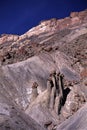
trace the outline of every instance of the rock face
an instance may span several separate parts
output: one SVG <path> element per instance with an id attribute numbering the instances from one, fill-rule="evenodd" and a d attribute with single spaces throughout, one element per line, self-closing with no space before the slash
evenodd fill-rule
<path id="1" fill-rule="evenodd" d="M 24 34 L 20 36 L 14 35 L 6 35 L 8 34 L 1 35 L 0 40 L 0 57 L 2 64 L 7 64 L 16 63 L 16 62 L 24 60 L 33 56 L 43 51 L 47 51 L 47 52 L 51 51 L 55 49 L 59 49 L 61 44 L 68 42 L 66 46 L 68 46 L 68 43 L 74 39 L 77 38 L 78 40 L 78 36 L 86 34 L 87 32 L 86 25 L 87 27 L 86 21 L 87 23 L 87 10 L 85 10 L 85 11 L 73 13 L 70 14 L 70 17 L 65 17 L 67 18 L 56 20 L 58 19 L 53 19 L 45 21 L 43 21 L 37 26 L 33 28 Z M 64 48 L 63 46 L 62 48 Z M 79 51 L 78 49 L 77 51 Z"/>
<path id="2" fill-rule="evenodd" d="M 13 129 L 16 130 L 47 130 L 45 129 L 53 130 L 51 129 L 60 130 L 73 130 L 74 128 L 78 130 L 83 129 L 81 130 L 86 130 L 87 125 L 86 124 L 86 116 L 85 114 L 87 105 L 83 106 L 87 101 L 87 10 L 80 12 L 72 12 L 69 17 L 60 20 L 54 19 L 43 21 L 37 26 L 33 28 L 21 36 L 4 34 L 0 36 L 0 129 L 3 130 Z M 55 70 L 58 74 L 58 71 L 64 75 L 64 99 L 61 111 L 59 115 L 54 112 L 56 111 L 51 110 L 46 106 L 47 96 L 47 80 L 49 77 L 51 71 Z M 37 95 L 31 103 L 32 91 L 32 85 L 34 82 L 38 82 Z M 77 115 L 81 112 L 81 116 Z M 80 127 L 77 128 L 78 124 Z M 75 118 L 76 124 L 74 121 Z M 80 121 L 80 125 L 79 124 Z"/>
<path id="3" fill-rule="evenodd" d="M 70 118 L 64 122 L 59 126 L 58 126 L 57 130 L 86 130 L 87 128 L 86 124 L 87 126 L 87 103 L 83 106 L 85 107 L 83 107 L 77 112 L 76 113 L 75 115 L 74 115 Z"/>

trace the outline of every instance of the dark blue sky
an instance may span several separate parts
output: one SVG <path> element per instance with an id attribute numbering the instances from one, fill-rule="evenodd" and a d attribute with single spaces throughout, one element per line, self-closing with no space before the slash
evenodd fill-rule
<path id="1" fill-rule="evenodd" d="M 29 30 L 31 28 L 37 25 L 40 21 L 52 18 L 63 18 L 67 16 L 69 16 L 70 12 L 75 11 L 81 11 L 85 9 L 87 9 L 87 0 L 0 0 L 0 34 L 6 33 L 11 34 L 22 34 Z"/>

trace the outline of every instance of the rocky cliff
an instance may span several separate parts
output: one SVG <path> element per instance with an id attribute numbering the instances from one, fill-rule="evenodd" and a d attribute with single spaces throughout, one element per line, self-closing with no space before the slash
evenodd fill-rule
<path id="1" fill-rule="evenodd" d="M 54 18 L 50 20 L 43 21 L 37 26 L 33 28 L 21 36 L 8 34 L 4 34 L 0 36 L 0 129 L 3 130 L 11 129 L 14 130 L 43 130 L 47 129 L 53 130 L 51 129 L 60 130 L 80 130 L 80 126 L 81 127 L 82 130 L 86 130 L 87 121 L 83 119 L 86 118 L 86 110 L 87 104 L 86 106 L 87 98 L 87 10 L 80 12 L 72 12 L 69 17 L 62 19 L 56 19 Z M 47 94 L 47 80 L 52 70 L 55 69 L 57 73 L 59 72 L 64 75 L 64 103 L 61 110 L 61 114 L 57 115 L 54 111 L 50 111 L 46 106 Z M 32 86 L 33 82 L 37 82 L 39 86 L 38 87 L 38 96 L 33 103 L 30 99 L 32 91 Z M 81 112 L 81 116 L 77 115 Z M 76 119 L 76 123 L 72 121 Z M 50 126 L 48 128 L 44 125 Z M 80 125 L 78 128 L 79 123 L 80 121 Z"/>

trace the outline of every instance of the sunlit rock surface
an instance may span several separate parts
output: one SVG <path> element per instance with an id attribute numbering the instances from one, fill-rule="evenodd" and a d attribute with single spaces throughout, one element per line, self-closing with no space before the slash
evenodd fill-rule
<path id="1" fill-rule="evenodd" d="M 45 125 L 49 125 L 49 129 L 62 130 L 86 130 L 87 126 L 86 117 L 86 113 L 87 91 L 87 10 L 80 12 L 72 12 L 69 17 L 62 19 L 57 20 L 56 18 L 47 21 L 43 21 L 37 26 L 33 28 L 21 36 L 4 34 L 0 36 L 0 129 L 3 130 L 46 130 Z M 64 76 L 64 99 L 65 101 L 62 107 L 61 114 L 58 116 L 55 112 L 50 110 L 46 107 L 47 93 L 47 79 L 49 78 L 50 72 L 55 69 L 58 74 L 59 70 Z M 32 86 L 33 82 L 38 82 L 38 97 L 32 103 L 31 100 Z"/>
<path id="2" fill-rule="evenodd" d="M 87 128 L 87 102 L 86 105 L 85 105 L 77 112 L 71 117 L 64 122 L 59 126 L 58 126 L 57 130 L 86 130 Z"/>

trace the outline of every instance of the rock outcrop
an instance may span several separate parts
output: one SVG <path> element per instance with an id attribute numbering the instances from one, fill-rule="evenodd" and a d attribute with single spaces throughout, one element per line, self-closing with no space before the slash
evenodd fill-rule
<path id="1" fill-rule="evenodd" d="M 86 130 L 87 126 L 86 120 L 84 121 L 86 111 L 87 93 L 87 10 L 79 12 L 72 12 L 69 17 L 62 19 L 54 19 L 43 21 L 37 26 L 33 28 L 24 34 L 20 36 L 16 35 L 6 34 L 0 36 L 0 129 L 3 130 L 12 129 L 17 130 L 47 130 L 47 129 L 51 130 L 55 129 L 56 130 L 72 130 L 78 128 L 77 130 Z M 53 104 L 50 108 L 50 97 L 52 97 L 52 87 L 56 86 L 56 83 L 57 82 L 60 84 L 58 85 L 63 87 L 60 92 L 60 99 L 58 96 L 57 89 L 54 91 L 52 101 Z M 51 79 L 49 77 L 50 74 L 54 69 L 58 75 L 59 72 L 64 75 L 63 84 L 62 83 L 62 77 L 58 78 L 57 76 L 57 81 L 55 82 L 55 77 Z M 55 85 L 50 87 L 50 79 Z M 61 96 L 63 100 L 62 103 L 62 108 L 60 102 Z M 34 83 L 38 83 L 38 87 Z M 79 112 L 82 115 L 78 115 Z M 58 105 L 61 109 L 59 110 Z M 76 122 L 75 124 L 74 119 Z"/>
<path id="2" fill-rule="evenodd" d="M 35 55 L 43 51 L 45 51 L 49 52 L 56 49 L 59 49 L 60 45 L 61 44 L 72 41 L 73 40 L 79 36 L 83 35 L 87 33 L 87 28 L 86 30 L 87 24 L 87 10 L 80 12 L 75 12 L 70 14 L 70 17 L 67 17 L 63 19 L 59 19 L 59 20 L 54 18 L 54 19 L 49 20 L 45 21 L 43 21 L 37 26 L 31 29 L 27 32 L 24 34 L 20 36 L 14 35 L 6 35 L 8 34 L 1 35 L 0 40 L 0 57 L 2 64 L 9 64 L 14 63 L 20 61 L 22 61 Z"/>
<path id="3" fill-rule="evenodd" d="M 87 128 L 87 124 L 86 126 L 87 122 L 87 102 L 78 112 L 77 111 L 75 115 L 74 113 L 74 115 L 64 122 L 59 126 L 58 126 L 56 130 L 86 130 Z"/>

